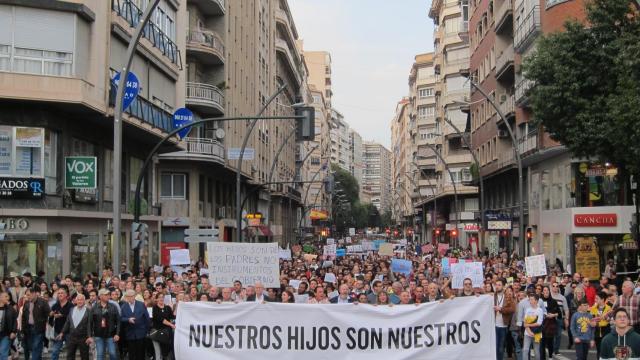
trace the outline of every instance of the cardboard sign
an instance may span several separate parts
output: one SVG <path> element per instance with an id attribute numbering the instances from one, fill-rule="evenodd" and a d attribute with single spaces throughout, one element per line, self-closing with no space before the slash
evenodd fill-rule
<path id="1" fill-rule="evenodd" d="M 279 255 L 278 253 L 279 259 L 287 260 L 291 260 L 292 258 L 291 249 L 279 249 Z"/>
<path id="2" fill-rule="evenodd" d="M 422 245 L 422 253 L 424 254 L 433 252 L 433 245 L 431 244 L 424 244 L 426 245 Z"/>
<path id="3" fill-rule="evenodd" d="M 393 256 L 394 254 L 394 244 L 388 243 L 384 243 L 380 245 L 379 250 L 379 254 L 385 256 Z"/>
<path id="4" fill-rule="evenodd" d="M 335 244 L 335 239 L 333 238 L 327 238 L 327 245 L 331 245 Z"/>
<path id="5" fill-rule="evenodd" d="M 310 263 L 311 262 L 317 258 L 317 255 L 313 254 L 305 254 L 304 253 L 303 258 L 305 261 Z"/>
<path id="6" fill-rule="evenodd" d="M 173 249 L 175 250 L 170 250 L 170 265 L 189 265 L 191 261 L 190 260 L 190 254 L 188 249 Z"/>
<path id="7" fill-rule="evenodd" d="M 342 248 L 341 249 L 337 249 L 336 252 L 336 256 L 339 257 L 344 257 L 346 254 L 346 249 Z"/>
<path id="8" fill-rule="evenodd" d="M 471 280 L 474 288 L 482 288 L 484 280 L 483 267 L 481 262 L 460 262 L 458 263 L 451 264 L 452 282 L 452 289 L 462 289 L 464 280 L 466 278 L 472 279 Z"/>
<path id="9" fill-rule="evenodd" d="M 439 252 L 440 256 L 444 256 L 448 250 L 449 248 L 449 244 L 447 243 L 438 243 L 438 254 Z"/>
<path id="10" fill-rule="evenodd" d="M 332 273 L 326 273 L 324 278 L 324 282 L 332 283 L 336 283 L 337 282 L 336 275 Z"/>
<path id="11" fill-rule="evenodd" d="M 280 288 L 279 269 L 279 247 L 277 243 L 236 243 L 212 242 L 207 244 L 207 248 L 208 264 L 210 272 L 210 282 L 212 285 L 229 287 L 233 286 L 234 281 L 238 280 L 245 284 L 253 284 L 261 281 L 266 288 Z"/>
<path id="12" fill-rule="evenodd" d="M 297 290 L 298 289 L 301 282 L 301 280 L 300 280 L 293 279 L 289 280 L 289 285 L 295 289 Z"/>
<path id="13" fill-rule="evenodd" d="M 335 257 L 336 255 L 336 251 L 337 249 L 335 244 L 331 244 L 333 245 L 325 245 L 323 251 L 323 256 L 326 258 L 331 257 Z"/>
<path id="14" fill-rule="evenodd" d="M 543 253 L 542 255 L 538 255 L 527 257 L 525 259 L 525 267 L 527 276 L 543 276 L 547 275 L 547 271 L 546 267 L 545 256 Z"/>

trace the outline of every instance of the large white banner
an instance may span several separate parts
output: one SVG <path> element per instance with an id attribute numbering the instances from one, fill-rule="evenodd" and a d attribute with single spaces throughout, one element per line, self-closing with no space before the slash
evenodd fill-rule
<path id="1" fill-rule="evenodd" d="M 279 255 L 280 249 L 277 243 L 235 243 L 211 242 L 207 244 L 207 256 L 209 272 L 209 281 L 212 285 L 228 287 L 233 286 L 233 281 L 238 280 L 247 285 L 252 285 L 259 280 L 266 288 L 280 288 L 279 273 Z"/>
<path id="2" fill-rule="evenodd" d="M 252 360 L 257 359 L 353 359 L 357 360 L 386 359 L 453 359 L 478 360 L 495 359 L 495 320 L 492 309 L 493 300 L 491 296 L 461 298 L 418 305 L 375 306 L 363 304 L 318 305 L 304 304 L 257 303 L 221 304 L 206 302 L 181 303 L 178 309 L 174 347 L 177 359 L 193 359 Z"/>

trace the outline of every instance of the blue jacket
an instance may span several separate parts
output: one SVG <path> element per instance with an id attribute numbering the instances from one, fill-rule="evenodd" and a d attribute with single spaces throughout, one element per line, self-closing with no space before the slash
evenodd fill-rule
<path id="1" fill-rule="evenodd" d="M 590 323 L 592 316 L 590 313 L 586 312 L 584 313 L 580 312 L 576 312 L 571 319 L 570 328 L 574 338 L 579 338 L 583 342 L 588 342 L 594 339 L 593 334 L 593 328 Z"/>
<path id="2" fill-rule="evenodd" d="M 121 305 L 121 321 L 123 326 L 126 330 L 125 337 L 128 340 L 137 340 L 146 338 L 151 325 L 150 318 L 147 310 L 143 303 L 139 301 L 135 301 L 134 306 L 134 310 L 132 313 L 129 303 L 126 302 Z M 128 322 L 131 317 L 135 317 L 135 323 L 133 324 Z"/>

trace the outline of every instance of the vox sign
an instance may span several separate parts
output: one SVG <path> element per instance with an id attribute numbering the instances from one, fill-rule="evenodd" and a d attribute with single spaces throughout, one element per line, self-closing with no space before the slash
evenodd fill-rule
<path id="1" fill-rule="evenodd" d="M 71 156 L 69 157 L 65 157 L 65 188 L 70 189 L 95 189 L 97 181 L 97 157 L 79 156 Z"/>

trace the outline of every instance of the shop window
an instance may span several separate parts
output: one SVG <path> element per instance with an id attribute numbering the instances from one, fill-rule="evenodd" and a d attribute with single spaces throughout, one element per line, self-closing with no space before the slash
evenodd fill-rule
<path id="1" fill-rule="evenodd" d="M 624 205 L 625 203 L 623 195 L 624 191 L 624 185 L 617 167 L 610 164 L 592 163 L 581 162 L 574 165 L 574 169 L 576 186 L 575 195 L 577 206 L 584 207 L 613 206 Z"/>
<path id="2" fill-rule="evenodd" d="M 8 233 L 4 241 L 0 242 L 0 277 L 13 276 L 10 274 L 23 274 L 27 272 L 35 274 L 41 271 L 45 273 L 45 279 L 50 282 L 57 276 L 62 274 L 62 236 L 59 234 L 12 234 Z"/>
<path id="3" fill-rule="evenodd" d="M 163 173 L 161 176 L 161 198 L 166 199 L 183 200 L 187 199 L 186 193 L 187 189 L 187 175 L 180 173 Z"/>
<path id="4" fill-rule="evenodd" d="M 72 275 L 79 277 L 89 273 L 97 271 L 99 268 L 99 234 L 71 234 L 71 258 L 71 271 Z"/>

